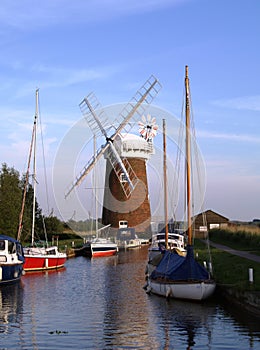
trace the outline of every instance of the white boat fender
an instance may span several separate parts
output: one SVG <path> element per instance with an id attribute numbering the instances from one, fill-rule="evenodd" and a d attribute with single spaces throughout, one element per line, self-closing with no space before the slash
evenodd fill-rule
<path id="1" fill-rule="evenodd" d="M 172 293 L 171 288 L 168 286 L 166 290 L 166 298 L 167 298 L 171 297 Z"/>
<path id="2" fill-rule="evenodd" d="M 152 290 L 150 285 L 149 284 L 146 288 L 146 293 L 149 294 L 151 293 L 151 289 Z"/>

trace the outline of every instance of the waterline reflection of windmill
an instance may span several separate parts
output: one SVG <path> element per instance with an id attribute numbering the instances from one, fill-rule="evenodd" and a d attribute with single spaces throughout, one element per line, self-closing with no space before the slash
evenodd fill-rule
<path id="1" fill-rule="evenodd" d="M 65 199 L 69 195 L 74 188 L 80 184 L 88 173 L 92 170 L 99 159 L 106 153 L 107 156 L 121 185 L 126 197 L 129 197 L 136 185 L 138 180 L 132 168 L 127 159 L 121 159 L 113 144 L 116 137 L 121 133 L 128 133 L 131 129 L 130 119 L 142 116 L 146 108 L 153 100 L 159 91 L 161 86 L 157 79 L 153 76 L 151 76 L 124 108 L 118 116 L 117 120 L 112 125 L 109 123 L 104 110 L 94 94 L 92 93 L 85 97 L 79 106 L 92 132 L 98 136 L 98 134 L 102 134 L 105 138 L 106 142 L 89 161 L 76 178 L 65 195 Z M 120 181 L 123 172 L 125 181 Z M 115 126 L 119 123 L 118 127 Z"/>

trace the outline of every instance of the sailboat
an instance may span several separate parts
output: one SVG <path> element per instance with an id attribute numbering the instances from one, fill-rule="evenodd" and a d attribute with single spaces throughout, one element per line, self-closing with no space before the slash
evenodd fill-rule
<path id="1" fill-rule="evenodd" d="M 85 249 L 85 254 L 91 257 L 102 257 L 111 256 L 115 255 L 118 251 L 118 245 L 110 239 L 106 237 L 100 237 L 102 231 L 107 231 L 105 230 L 109 229 L 110 225 L 108 225 L 96 230 L 96 232 L 97 236 L 84 244 L 83 246 Z"/>
<path id="2" fill-rule="evenodd" d="M 152 241 L 150 246 L 148 249 L 148 264 L 152 265 L 149 267 L 149 271 L 151 267 L 153 269 L 154 264 L 156 266 L 161 258 L 161 253 L 162 249 L 166 249 L 174 251 L 181 255 L 186 256 L 185 242 L 185 238 L 183 233 L 175 229 L 175 225 L 169 223 L 168 218 L 168 207 L 167 178 L 167 164 L 166 141 L 166 123 L 164 118 L 163 121 L 163 169 L 164 199 L 164 221 L 163 226 L 160 230 L 161 223 L 158 224 L 158 229 L 156 233 L 152 235 Z"/>
<path id="3" fill-rule="evenodd" d="M 187 252 L 185 257 L 178 254 L 167 249 L 167 240 L 166 243 L 166 249 L 162 250 L 160 260 L 157 267 L 154 268 L 152 272 L 148 273 L 147 285 L 145 286 L 146 292 L 168 297 L 192 300 L 202 300 L 208 298 L 214 293 L 216 285 L 209 271 L 195 260 L 192 242 L 192 225 L 191 202 L 191 151 L 190 128 L 190 96 L 189 87 L 188 66 L 186 66 L 185 73 L 185 98 L 186 106 L 185 110 L 186 124 L 186 182 L 187 219 L 188 229 L 187 228 L 188 239 L 188 243 L 186 248 Z"/>
<path id="4" fill-rule="evenodd" d="M 20 213 L 17 240 L 19 241 L 21 237 L 24 210 L 25 204 L 26 192 L 29 179 L 30 166 L 32 155 L 33 157 L 33 198 L 31 238 L 31 243 L 30 247 L 25 247 L 23 248 L 25 260 L 24 266 L 23 267 L 25 272 L 32 271 L 42 271 L 61 268 L 63 267 L 67 258 L 67 255 L 58 251 L 58 246 L 49 246 L 46 238 L 46 246 L 40 247 L 36 247 L 35 236 L 35 222 L 36 200 L 36 186 L 37 182 L 36 177 L 36 144 L 37 128 L 39 112 L 39 91 L 37 88 L 36 93 L 36 111 L 34 119 L 33 129 L 30 148 L 29 157 L 25 181 L 25 186 L 23 195 L 22 206 Z"/>

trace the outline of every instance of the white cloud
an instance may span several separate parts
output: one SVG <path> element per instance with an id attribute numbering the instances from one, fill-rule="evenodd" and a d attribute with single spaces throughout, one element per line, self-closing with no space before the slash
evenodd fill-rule
<path id="1" fill-rule="evenodd" d="M 64 23 L 68 21 L 72 22 L 90 22 L 104 20 L 110 20 L 118 17 L 127 16 L 134 14 L 155 11 L 158 9 L 175 6 L 191 0 L 145 0 L 141 1 L 137 0 L 128 1 L 122 0 L 90 0 L 86 1 L 76 0 L 72 1 L 66 0 L 46 0 L 40 3 L 33 0 L 13 1 L 5 0 L 1 0 L 0 17 L 0 22 L 13 27 L 22 28 L 27 31 L 32 24 L 36 26 L 45 26 L 54 25 L 58 23 Z"/>
<path id="2" fill-rule="evenodd" d="M 70 86 L 75 85 L 89 81 L 106 79 L 120 70 L 124 68 L 119 64 L 112 66 L 107 66 L 93 67 L 89 69 L 81 69 L 59 68 L 52 66 L 36 65 L 29 69 L 30 73 L 31 73 L 37 77 L 37 81 L 32 79 L 31 80 L 20 85 L 21 87 L 17 88 L 15 96 L 19 98 L 31 95 L 32 91 L 34 91 L 36 86 L 38 86 L 38 82 L 40 79 L 40 89 L 61 88 Z M 22 67 L 20 64 L 21 73 L 24 69 L 28 70 L 28 67 Z"/>
<path id="3" fill-rule="evenodd" d="M 243 110 L 260 111 L 260 95 L 254 95 L 256 96 L 251 96 L 239 97 L 231 99 L 217 100 L 214 101 L 213 104 L 221 107 L 234 109 L 239 110 Z"/>
<path id="4" fill-rule="evenodd" d="M 258 136 L 242 134 L 236 134 L 220 133 L 208 131 L 206 131 L 201 130 L 196 133 L 199 138 L 219 139 L 230 141 L 240 142 L 255 143 L 260 143 L 260 137 Z"/>

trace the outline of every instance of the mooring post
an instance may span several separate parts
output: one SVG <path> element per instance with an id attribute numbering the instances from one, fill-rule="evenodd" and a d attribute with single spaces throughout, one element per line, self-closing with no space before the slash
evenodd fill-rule
<path id="1" fill-rule="evenodd" d="M 249 282 L 252 283 L 253 283 L 253 268 L 249 268 Z"/>

